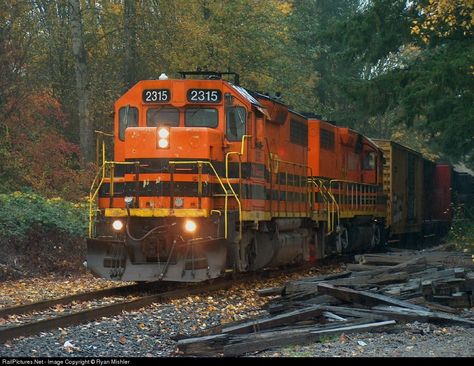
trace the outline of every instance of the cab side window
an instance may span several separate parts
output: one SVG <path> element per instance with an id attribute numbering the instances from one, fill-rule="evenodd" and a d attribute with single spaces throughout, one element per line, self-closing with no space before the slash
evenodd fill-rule
<path id="1" fill-rule="evenodd" d="M 119 109 L 119 139 L 124 142 L 125 132 L 126 128 L 131 127 L 138 127 L 138 109 L 135 107 L 126 106 Z"/>
<path id="2" fill-rule="evenodd" d="M 366 170 L 375 170 L 375 153 L 373 152 L 369 152 L 365 153 L 363 164 L 363 169 Z"/>
<path id="3" fill-rule="evenodd" d="M 226 108 L 226 136 L 229 141 L 241 141 L 242 137 L 246 132 L 246 123 L 247 113 L 245 107 L 236 106 L 234 107 L 230 107 Z"/>

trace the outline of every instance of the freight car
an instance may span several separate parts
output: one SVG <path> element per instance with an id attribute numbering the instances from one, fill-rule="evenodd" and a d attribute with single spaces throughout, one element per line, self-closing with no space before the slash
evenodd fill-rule
<path id="1" fill-rule="evenodd" d="M 227 272 L 244 272 L 314 260 L 330 254 L 377 247 L 386 243 L 386 234 L 421 231 L 420 209 L 422 176 L 418 175 L 419 155 L 405 163 L 406 176 L 400 178 L 411 182 L 404 192 L 408 211 L 400 217 L 407 222 L 398 231 L 395 219 L 400 212 L 387 211 L 387 192 L 392 206 L 395 196 L 387 190 L 383 151 L 375 142 L 353 130 L 335 125 L 316 117 L 295 112 L 277 98 L 248 90 L 239 85 L 237 74 L 213 72 L 183 72 L 180 79 L 168 79 L 164 74 L 157 80 L 141 80 L 115 102 L 113 160 L 107 160 L 103 133 L 99 134 L 98 173 L 91 188 L 89 237 L 87 241 L 87 261 L 89 269 L 98 276 L 115 280 L 134 281 L 158 280 L 196 282 L 218 277 Z M 223 80 L 224 76 L 234 78 L 233 82 Z"/>
<path id="2" fill-rule="evenodd" d="M 391 243 L 399 242 L 409 245 L 421 245 L 429 238 L 439 237 L 446 234 L 449 229 L 452 218 L 451 195 L 451 167 L 445 164 L 437 164 L 423 157 L 422 154 L 393 141 L 380 139 L 374 139 L 375 143 L 382 148 L 384 155 L 384 190 L 387 195 L 387 202 L 386 231 Z"/>

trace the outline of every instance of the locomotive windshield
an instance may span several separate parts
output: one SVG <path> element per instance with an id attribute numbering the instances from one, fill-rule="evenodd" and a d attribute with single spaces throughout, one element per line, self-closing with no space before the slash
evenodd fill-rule
<path id="1" fill-rule="evenodd" d="M 165 108 L 152 108 L 148 109 L 147 114 L 147 127 L 154 127 L 161 126 L 165 125 L 173 127 L 178 127 L 179 123 L 179 110 L 176 108 L 163 107 Z"/>
<path id="2" fill-rule="evenodd" d="M 187 108 L 185 111 L 185 126 L 190 127 L 207 127 L 214 128 L 218 126 L 218 113 L 216 109 L 212 108 Z"/>

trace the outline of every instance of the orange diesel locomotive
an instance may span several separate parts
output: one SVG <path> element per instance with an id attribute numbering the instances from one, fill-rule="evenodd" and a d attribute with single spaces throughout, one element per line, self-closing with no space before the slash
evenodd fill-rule
<path id="1" fill-rule="evenodd" d="M 159 80 L 147 80 L 139 82 L 115 102 L 114 145 L 113 160 L 107 160 L 103 141 L 97 146 L 102 148 L 99 164 L 100 169 L 91 189 L 87 263 L 90 270 L 97 275 L 105 278 L 128 281 L 144 281 L 157 280 L 196 282 L 218 277 L 229 271 L 251 271 L 306 261 L 332 253 L 362 246 L 367 240 L 375 246 L 382 243 L 385 207 L 382 185 L 382 151 L 368 139 L 354 131 L 294 112 L 277 99 L 247 90 L 239 86 L 237 74 L 210 72 L 183 72 L 180 79 L 169 79 L 163 74 Z M 234 77 L 234 83 L 223 80 L 223 73 Z"/>

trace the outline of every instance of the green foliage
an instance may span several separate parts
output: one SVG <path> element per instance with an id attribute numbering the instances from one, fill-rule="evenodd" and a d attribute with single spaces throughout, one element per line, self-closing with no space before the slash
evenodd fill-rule
<path id="1" fill-rule="evenodd" d="M 469 68 L 474 64 L 474 45 L 471 40 L 448 41 L 442 45 L 424 50 L 418 56 L 413 58 L 406 69 L 399 72 L 399 80 L 398 84 L 400 99 L 400 104 L 403 108 L 403 112 L 400 116 L 400 120 L 410 125 L 417 125 L 418 129 L 428 134 L 433 142 L 437 144 L 439 149 L 452 157 L 467 162 L 470 166 L 474 166 L 474 92 L 474 76 Z"/>
<path id="2" fill-rule="evenodd" d="M 453 241 L 458 249 L 474 254 L 474 208 L 468 208 L 465 207 L 461 208 L 456 208 L 454 212 L 454 216 L 452 225 L 449 233 L 448 238 Z"/>
<path id="3" fill-rule="evenodd" d="M 0 194 L 0 226 L 2 229 L 3 240 L 10 238 L 19 241 L 25 239 L 32 231 L 39 232 L 46 232 L 50 231 L 59 232 L 70 235 L 74 237 L 85 237 L 87 230 L 87 205 L 84 203 L 73 204 L 60 198 L 55 198 L 47 199 L 35 193 L 29 193 L 15 192 L 10 194 Z"/>
<path id="4" fill-rule="evenodd" d="M 445 1 L 432 1 L 422 0 L 407 2 L 403 0 L 371 0 L 366 2 L 338 1 L 295 1 L 292 16 L 295 31 L 294 35 L 300 56 L 311 63 L 318 76 L 314 91 L 316 101 L 312 108 L 329 119 L 358 130 L 370 136 L 381 138 L 390 138 L 395 134 L 399 136 L 422 136 L 414 144 L 454 162 L 461 161 L 474 168 L 474 48 L 471 31 L 460 32 L 456 29 L 470 26 L 464 18 L 471 16 L 466 10 L 473 6 L 461 1 L 455 6 Z M 416 24 L 427 24 L 426 13 L 419 10 L 424 7 L 437 8 L 439 2 L 451 11 L 445 14 L 429 12 L 438 20 L 436 24 L 431 20 L 433 27 L 431 41 L 426 42 L 426 33 L 415 32 Z M 463 11 L 463 21 L 453 15 Z M 404 129 L 411 129 L 406 133 L 399 133 Z M 447 30 L 449 25 L 454 31 Z"/>

